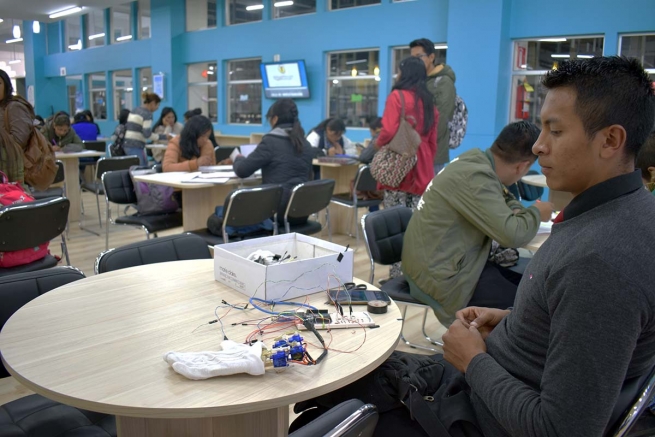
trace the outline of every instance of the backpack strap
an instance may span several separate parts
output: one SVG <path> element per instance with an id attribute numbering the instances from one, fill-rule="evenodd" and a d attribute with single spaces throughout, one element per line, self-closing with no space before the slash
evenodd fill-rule
<path id="1" fill-rule="evenodd" d="M 405 119 L 405 102 L 404 95 L 402 91 L 403 90 L 398 90 L 399 96 L 400 96 L 401 108 L 401 119 Z"/>
<path id="2" fill-rule="evenodd" d="M 424 397 L 420 394 L 416 388 L 404 380 L 399 380 L 399 394 L 402 402 L 408 409 L 412 420 L 416 420 L 429 437 L 452 437 L 446 427 L 428 405 Z"/>

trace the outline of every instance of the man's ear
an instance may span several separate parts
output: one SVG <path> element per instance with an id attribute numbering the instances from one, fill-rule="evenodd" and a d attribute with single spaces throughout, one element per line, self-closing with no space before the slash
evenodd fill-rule
<path id="1" fill-rule="evenodd" d="M 515 169 L 516 175 L 520 175 L 522 176 L 526 174 L 533 163 L 534 162 L 532 162 L 528 160 L 524 160 L 526 161 L 522 161 L 518 162 L 515 166 Z"/>
<path id="2" fill-rule="evenodd" d="M 626 144 L 627 135 L 624 127 L 616 124 L 605 128 L 596 134 L 603 136 L 603 143 L 600 151 L 601 157 L 608 158 L 619 154 L 623 155 Z"/>

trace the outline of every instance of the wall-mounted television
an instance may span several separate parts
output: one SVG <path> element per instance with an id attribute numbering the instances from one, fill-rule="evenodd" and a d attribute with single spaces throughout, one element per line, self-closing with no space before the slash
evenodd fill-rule
<path id="1" fill-rule="evenodd" d="M 296 61 L 288 61 L 268 63 L 262 63 L 260 66 L 263 84 L 266 98 L 278 98 L 310 98 L 305 64 L 304 60 L 298 60 Z"/>

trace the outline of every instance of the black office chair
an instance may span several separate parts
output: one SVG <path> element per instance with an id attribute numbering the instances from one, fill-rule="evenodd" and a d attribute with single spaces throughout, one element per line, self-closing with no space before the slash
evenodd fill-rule
<path id="1" fill-rule="evenodd" d="M 364 233 L 364 237 L 370 262 L 370 274 L 369 283 L 373 284 L 375 264 L 390 265 L 401 261 L 404 234 L 412 216 L 411 208 L 398 206 L 381 210 L 365 215 L 362 219 L 362 226 Z M 431 343 L 438 346 L 443 346 L 442 342 L 430 338 L 425 331 L 428 311 L 431 307 L 414 298 L 410 294 L 409 286 L 403 275 L 389 280 L 381 285 L 380 289 L 385 292 L 393 299 L 404 306 L 403 313 L 403 319 L 400 337 L 403 342 L 410 347 L 438 352 L 438 350 L 409 342 L 404 336 L 403 331 L 408 306 L 417 306 L 424 309 L 422 328 L 423 335 Z"/>
<path id="2" fill-rule="evenodd" d="M 379 415 L 375 406 L 371 404 L 364 404 L 361 400 L 353 399 L 335 406 L 326 412 L 300 428 L 290 433 L 288 437 L 371 437 L 374 431 L 378 421 Z M 290 432 L 296 427 L 297 423 L 295 422 L 291 425 Z M 305 421 L 302 414 L 299 418 L 302 423 Z"/>
<path id="3" fill-rule="evenodd" d="M 79 409 L 50 400 L 35 393 L 0 406 L 0 434 L 4 436 L 73 435 L 82 437 L 105 436 L 117 436 L 114 416 Z M 56 288 L 84 278 L 84 274 L 75 268 L 66 266 L 33 272 L 17 274 L 0 278 L 0 330 L 16 311 L 35 298 Z M 0 378 L 11 376 L 0 361 Z"/>
<path id="4" fill-rule="evenodd" d="M 236 147 L 224 146 L 214 147 L 215 159 L 217 164 L 222 161 L 230 157 L 235 148 Z"/>
<path id="5" fill-rule="evenodd" d="M 102 228 L 102 219 L 100 209 L 99 196 L 105 193 L 101 181 L 102 176 L 109 171 L 128 170 L 130 167 L 139 165 L 139 158 L 135 156 L 120 156 L 122 157 L 100 158 L 96 164 L 96 169 L 94 182 L 90 183 L 84 181 L 81 185 L 81 190 L 95 193 L 97 202 L 98 217 L 100 228 Z M 87 231 L 95 234 L 99 236 L 99 234 L 91 230 L 84 228 L 84 224 L 82 220 L 80 223 L 80 228 Z M 84 214 L 83 200 L 81 200 L 82 214 L 83 216 Z"/>
<path id="6" fill-rule="evenodd" d="M 329 206 L 334 191 L 335 181 L 331 179 L 322 179 L 299 184 L 293 188 L 286 210 L 284 218 L 285 233 L 289 233 L 294 232 L 306 235 L 312 235 L 322 231 L 322 226 L 320 222 L 312 220 L 307 220 L 307 222 L 302 224 L 290 224 L 289 219 L 306 217 L 319 212 L 325 208 L 326 214 L 326 223 L 329 240 L 332 241 L 330 225 Z"/>
<path id="7" fill-rule="evenodd" d="M 104 141 L 82 141 L 83 144 L 85 149 L 94 151 L 106 153 L 107 151 L 107 143 Z"/>
<path id="8" fill-rule="evenodd" d="M 283 191 L 282 186 L 275 184 L 267 184 L 249 188 L 243 188 L 235 190 L 228 195 L 224 203 L 224 217 L 222 225 L 222 238 L 211 233 L 206 229 L 195 230 L 190 232 L 203 238 L 209 246 L 226 243 L 230 240 L 226 230 L 227 226 L 236 227 L 256 225 L 267 219 L 272 217 L 274 229 L 272 235 L 277 235 L 278 231 L 277 216 L 277 210 L 279 206 Z M 271 232 L 261 231 L 232 238 L 241 239 L 255 238 L 262 236 L 270 235 Z"/>
<path id="9" fill-rule="evenodd" d="M 609 427 L 605 435 L 607 437 L 625 437 L 633 434 L 629 432 L 635 427 L 641 416 L 655 396 L 655 367 L 653 367 L 650 372 L 639 377 L 633 378 L 624 382 L 620 395 L 609 422 L 612 426 Z M 655 435 L 650 428 L 650 432 L 644 433 L 646 430 L 635 429 L 635 435 L 650 436 Z"/>
<path id="10" fill-rule="evenodd" d="M 543 195 L 544 189 L 543 187 L 538 187 L 533 185 L 527 184 L 519 180 L 516 184 L 517 189 L 519 193 L 518 199 L 529 201 L 533 201 L 539 199 Z M 536 175 L 541 173 L 534 170 L 530 170 L 526 175 Z"/>
<path id="11" fill-rule="evenodd" d="M 123 216 L 113 219 L 111 213 L 110 202 L 120 205 L 135 205 L 137 201 L 132 180 L 128 170 L 121 170 L 117 171 L 108 171 L 103 174 L 101 180 L 105 196 L 106 208 L 106 245 L 105 250 L 109 249 L 109 224 L 131 226 L 141 228 L 145 233 L 148 240 L 152 233 L 157 238 L 157 232 L 164 230 L 182 226 L 182 212 L 146 214 L 141 214 L 137 213 Z"/>
<path id="12" fill-rule="evenodd" d="M 61 235 L 61 245 L 67 264 L 70 264 L 66 243 L 63 233 L 66 229 L 70 204 L 68 199 L 59 197 L 39 200 L 33 202 L 17 204 L 0 208 L 0 252 L 14 251 L 33 248 L 50 241 Z M 58 262 L 56 258 L 49 254 L 43 258 L 28 264 L 7 268 L 0 268 L 0 276 L 46 269 L 56 266 Z"/>
<path id="13" fill-rule="evenodd" d="M 43 191 L 34 190 L 31 195 L 37 200 L 55 197 L 66 197 L 65 184 L 65 178 L 64 165 L 62 161 L 56 159 L 57 171 L 54 179 L 52 184 L 64 183 L 63 187 L 50 187 Z"/>
<path id="14" fill-rule="evenodd" d="M 358 208 L 376 206 L 381 204 L 383 200 L 375 199 L 359 200 L 356 192 L 377 191 L 377 183 L 371 174 L 369 166 L 365 165 L 359 167 L 357 173 L 353 186 L 353 192 L 336 194 L 332 197 L 331 202 L 352 209 L 357 244 L 359 244 L 359 228 L 357 222 L 358 214 L 357 212 Z"/>
<path id="15" fill-rule="evenodd" d="M 149 264 L 173 261 L 201 259 L 211 259 L 212 256 L 205 241 L 201 237 L 188 233 L 132 243 L 128 245 L 102 252 L 96 259 L 94 270 L 98 274 L 125 268 Z"/>

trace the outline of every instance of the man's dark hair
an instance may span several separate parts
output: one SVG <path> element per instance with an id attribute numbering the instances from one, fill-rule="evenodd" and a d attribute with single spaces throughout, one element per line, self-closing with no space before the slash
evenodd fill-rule
<path id="1" fill-rule="evenodd" d="M 184 115 L 185 119 L 189 119 L 194 116 L 198 115 L 202 115 L 202 110 L 199 108 L 194 108 L 196 109 L 189 110 L 184 113 Z"/>
<path id="2" fill-rule="evenodd" d="M 64 113 L 65 114 L 57 114 L 53 121 L 53 126 L 69 126 L 71 125 L 69 116 L 68 115 Z"/>
<path id="3" fill-rule="evenodd" d="M 649 167 L 655 167 L 655 131 L 650 133 L 650 134 L 637 155 L 636 166 L 637 169 L 641 170 L 642 178 L 651 182 L 652 176 L 648 170 Z"/>
<path id="4" fill-rule="evenodd" d="M 374 130 L 381 129 L 382 127 L 382 118 L 376 116 L 369 118 L 368 125 L 369 129 Z"/>
<path id="5" fill-rule="evenodd" d="M 614 56 L 562 61 L 556 70 L 550 70 L 542 80 L 542 84 L 549 89 L 572 87 L 577 93 L 575 106 L 577 115 L 581 118 L 586 134 L 590 138 L 603 128 L 613 125 L 621 125 L 627 133 L 626 144 L 626 154 L 635 158 L 652 129 L 655 118 L 655 98 L 649 77 L 638 60 L 623 57 Z"/>
<path id="6" fill-rule="evenodd" d="M 531 161 L 535 161 L 537 156 L 533 154 L 532 149 L 540 134 L 540 129 L 534 123 L 527 121 L 520 121 L 509 124 L 505 127 L 495 140 L 490 150 L 505 162 L 512 164 L 527 160 Z"/>
<path id="7" fill-rule="evenodd" d="M 346 130 L 346 126 L 343 120 L 339 118 L 333 117 L 324 120 L 318 125 L 311 130 L 320 133 L 321 133 L 329 129 L 330 130 L 339 133 L 343 134 Z"/>
<path id="8" fill-rule="evenodd" d="M 305 144 L 305 133 L 300 122 L 297 106 L 293 100 L 288 98 L 284 98 L 276 101 L 269 109 L 266 115 L 267 120 L 271 120 L 273 117 L 277 117 L 276 125 L 272 127 L 275 127 L 285 126 L 283 128 L 288 135 L 291 142 L 295 147 L 297 154 L 302 154 Z"/>
<path id="9" fill-rule="evenodd" d="M 204 134 L 213 130 L 211 122 L 208 118 L 201 115 L 197 115 L 190 118 L 188 122 L 185 125 L 180 135 L 180 146 L 181 154 L 184 159 L 189 160 L 200 157 L 200 148 L 197 140 Z"/>
<path id="10" fill-rule="evenodd" d="M 426 38 L 420 38 L 422 39 L 417 39 L 413 41 L 409 44 L 410 49 L 416 47 L 422 47 L 424 52 L 427 56 L 429 56 L 434 53 L 436 57 L 436 51 L 434 47 L 434 43 L 428 39 Z"/>

